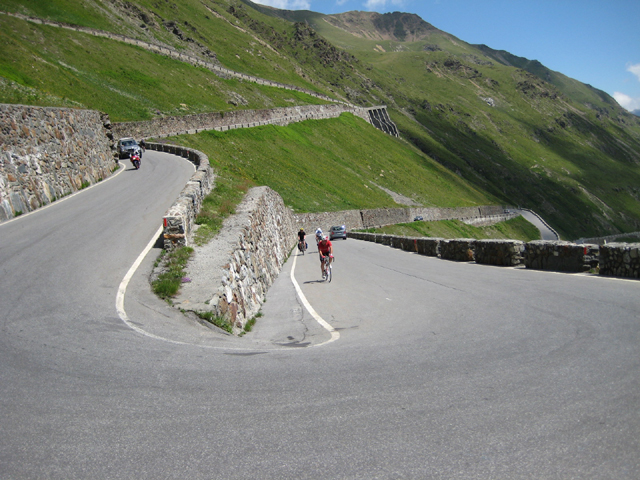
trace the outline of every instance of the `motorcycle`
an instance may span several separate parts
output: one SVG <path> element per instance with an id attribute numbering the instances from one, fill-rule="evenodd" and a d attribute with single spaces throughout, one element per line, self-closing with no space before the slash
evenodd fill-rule
<path id="1" fill-rule="evenodd" d="M 141 160 L 141 159 L 140 155 L 136 152 L 135 152 L 131 154 L 130 159 L 130 160 L 132 164 L 136 170 L 140 168 Z"/>

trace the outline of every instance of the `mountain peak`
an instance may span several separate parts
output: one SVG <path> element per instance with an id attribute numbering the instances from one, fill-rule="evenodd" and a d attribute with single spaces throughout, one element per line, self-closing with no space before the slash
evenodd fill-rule
<path id="1" fill-rule="evenodd" d="M 332 25 L 356 36 L 376 40 L 390 40 L 404 42 L 418 41 L 426 38 L 431 34 L 440 31 L 415 14 L 397 12 L 381 14 L 374 12 L 351 11 L 341 14 L 328 15 L 323 19 Z"/>

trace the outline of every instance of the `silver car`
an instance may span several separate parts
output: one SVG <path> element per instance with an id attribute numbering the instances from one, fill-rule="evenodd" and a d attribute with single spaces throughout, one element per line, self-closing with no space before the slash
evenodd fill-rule
<path id="1" fill-rule="evenodd" d="M 347 239 L 347 234 L 346 227 L 347 226 L 344 225 L 340 226 L 335 226 L 331 227 L 329 237 L 330 235 L 330 240 L 333 240 L 337 238 Z"/>
<path id="2" fill-rule="evenodd" d="M 117 146 L 118 158 L 121 159 L 125 158 L 129 158 L 131 154 L 135 152 L 142 158 L 142 150 L 136 141 L 136 140 L 130 137 L 126 137 L 119 140 Z"/>

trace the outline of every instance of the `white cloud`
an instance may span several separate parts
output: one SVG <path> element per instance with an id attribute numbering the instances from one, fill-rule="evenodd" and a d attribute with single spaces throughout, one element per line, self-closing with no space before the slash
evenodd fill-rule
<path id="1" fill-rule="evenodd" d="M 292 10 L 307 10 L 311 8 L 310 0 L 253 0 L 255 3 L 268 6 L 274 7 L 279 9 Z"/>
<path id="2" fill-rule="evenodd" d="M 366 0 L 363 5 L 366 10 L 373 11 L 377 11 L 386 9 L 387 5 L 390 5 L 396 7 L 402 7 L 407 2 L 404 0 Z"/>
<path id="3" fill-rule="evenodd" d="M 640 98 L 634 98 L 630 96 L 620 92 L 614 92 L 613 96 L 618 103 L 624 108 L 629 111 L 640 110 Z"/>
<path id="4" fill-rule="evenodd" d="M 627 71 L 628 71 L 635 75 L 638 79 L 640 82 L 640 64 L 636 64 L 634 65 L 630 65 L 627 67 Z"/>

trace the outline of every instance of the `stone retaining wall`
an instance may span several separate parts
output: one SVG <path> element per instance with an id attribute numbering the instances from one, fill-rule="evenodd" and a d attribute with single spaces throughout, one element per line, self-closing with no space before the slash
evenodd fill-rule
<path id="1" fill-rule="evenodd" d="M 524 265 L 530 269 L 575 273 L 599 270 L 600 275 L 605 275 L 630 278 L 640 278 L 640 243 L 627 244 L 623 243 L 600 246 L 596 245 L 582 245 L 558 241 L 535 241 L 526 243 L 521 241 L 493 239 L 486 240 L 464 239 L 447 239 L 424 237 L 407 237 L 361 232 L 348 232 L 349 238 L 378 243 L 428 256 L 457 261 L 474 261 L 480 264 L 500 266 L 515 266 Z"/>
<path id="2" fill-rule="evenodd" d="M 217 112 L 180 116 L 170 116 L 147 121 L 113 123 L 113 138 L 133 137 L 139 140 L 145 138 L 159 138 L 182 134 L 193 134 L 203 131 L 210 130 L 225 131 L 238 128 L 247 128 L 271 124 L 284 126 L 290 123 L 312 119 L 336 118 L 345 112 L 349 112 L 369 122 L 367 108 L 356 107 L 339 104 L 331 104 L 327 105 L 311 105 L 255 110 L 237 110 L 229 112 Z"/>
<path id="3" fill-rule="evenodd" d="M 290 211 L 286 207 L 281 197 L 274 191 L 267 187 L 256 187 L 250 191 L 237 210 L 234 220 L 235 224 L 234 229 L 237 233 L 237 243 L 229 255 L 229 262 L 222 267 L 221 285 L 214 294 L 210 302 L 211 310 L 217 315 L 227 319 L 237 331 L 241 330 L 249 319 L 257 314 L 263 302 L 268 289 L 276 279 L 295 244 L 296 233 Z"/>
<path id="4" fill-rule="evenodd" d="M 578 245 L 570 242 L 558 241 L 544 241 L 540 240 L 527 243 L 525 249 L 525 264 L 527 268 L 552 271 L 565 272 L 580 272 L 587 271 L 597 266 L 598 245 Z"/>
<path id="5" fill-rule="evenodd" d="M 117 168 L 111 149 L 112 141 L 108 117 L 96 111 L 72 109 L 0 104 L 0 201 L 0 221 L 4 221 L 23 213 L 29 212 L 106 178 Z"/>
<path id="6" fill-rule="evenodd" d="M 219 234 L 204 246 L 194 246 L 194 255 L 187 268 L 188 283 L 184 283 L 173 303 L 178 309 L 200 313 L 208 312 L 229 322 L 236 334 L 240 333 L 248 321 L 258 313 L 268 289 L 276 279 L 295 244 L 296 234 L 291 213 L 279 195 L 268 187 L 255 187 L 250 190 L 236 209 L 236 213 L 225 220 Z"/>
<path id="7" fill-rule="evenodd" d="M 600 274 L 610 276 L 634 278 L 640 278 L 640 243 L 633 243 L 629 244 L 621 243 L 613 243 L 600 246 Z"/>
<path id="8" fill-rule="evenodd" d="M 448 208 L 428 207 L 396 208 L 361 210 L 350 210 L 334 212 L 312 213 L 305 213 L 293 214 L 297 228 L 304 228 L 309 233 L 314 232 L 319 226 L 324 232 L 328 232 L 331 226 L 340 225 L 345 225 L 348 231 L 358 229 L 375 228 L 387 225 L 412 222 L 416 216 L 422 216 L 425 221 L 447 220 L 458 219 L 466 223 L 478 222 L 478 224 L 488 225 L 497 223 L 517 216 L 517 214 L 505 214 L 504 211 L 510 207 L 491 205 L 487 206 Z"/>
<path id="9" fill-rule="evenodd" d="M 489 265 L 504 266 L 515 266 L 523 263 L 524 258 L 525 242 L 514 240 L 502 240 L 484 239 L 475 241 L 475 246 L 474 255 L 476 263 Z"/>

